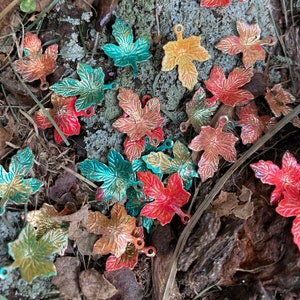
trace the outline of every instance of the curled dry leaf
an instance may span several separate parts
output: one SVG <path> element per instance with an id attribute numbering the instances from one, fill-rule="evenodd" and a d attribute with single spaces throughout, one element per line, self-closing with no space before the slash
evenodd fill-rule
<path id="1" fill-rule="evenodd" d="M 79 282 L 81 290 L 84 295 L 87 299 L 88 300 L 102 300 L 109 299 L 114 296 L 117 292 L 117 290 L 114 285 L 109 282 L 104 276 L 94 269 L 89 269 L 81 272 L 79 278 Z"/>
<path id="2" fill-rule="evenodd" d="M 221 116 L 219 119 L 219 126 L 215 129 L 210 126 L 203 126 L 201 130 L 199 135 L 194 138 L 191 142 L 188 147 L 195 151 L 199 151 L 204 150 L 204 151 L 198 164 L 199 167 L 198 172 L 203 182 L 209 178 L 213 177 L 214 173 L 218 170 L 219 160 L 219 155 L 223 157 L 226 161 L 231 162 L 236 161 L 236 150 L 234 145 L 238 139 L 232 133 L 228 132 L 223 132 L 223 128 L 229 120 L 226 116 Z"/>
<path id="3" fill-rule="evenodd" d="M 57 275 L 52 279 L 52 283 L 56 285 L 59 289 L 61 294 L 66 300 L 70 299 L 75 300 L 81 300 L 78 279 L 79 279 L 80 265 L 80 260 L 76 257 L 58 257 L 55 262 L 55 266 L 57 271 Z"/>
<path id="4" fill-rule="evenodd" d="M 259 162 L 250 164 L 250 166 L 253 170 L 255 172 L 255 176 L 262 181 L 262 183 L 271 185 L 275 185 L 275 188 L 271 194 L 270 199 L 270 203 L 274 205 L 279 203 L 282 199 L 283 193 L 289 191 L 296 193 L 300 190 L 300 164 L 298 164 L 296 159 L 292 153 L 286 151 L 282 158 L 282 165 L 281 169 L 275 164 L 271 161 L 267 161 L 261 160 Z"/>
<path id="5" fill-rule="evenodd" d="M 54 44 L 47 47 L 44 54 L 43 53 L 41 45 L 41 40 L 34 34 L 27 32 L 24 38 L 23 43 L 24 52 L 25 56 L 20 60 L 15 61 L 14 64 L 17 71 L 21 74 L 24 81 L 27 82 L 31 82 L 40 79 L 40 90 L 48 90 L 49 84 L 46 80 L 46 76 L 54 72 L 56 65 L 56 60 L 58 52 L 58 45 Z"/>
<path id="6" fill-rule="evenodd" d="M 242 107 L 237 107 L 236 113 L 239 118 L 238 125 L 242 126 L 241 137 L 243 144 L 252 143 L 256 142 L 261 136 L 273 127 L 276 123 L 276 119 L 271 117 L 267 115 L 261 116 L 258 115 L 258 110 L 254 101 Z"/>
<path id="7" fill-rule="evenodd" d="M 162 62 L 162 71 L 171 71 L 178 64 L 178 69 L 179 79 L 182 83 L 184 87 L 189 88 L 187 89 L 192 90 L 197 82 L 198 73 L 195 66 L 193 62 L 194 60 L 202 62 L 208 60 L 210 56 L 205 48 L 200 45 L 201 37 L 193 36 L 183 39 L 182 35 L 184 30 L 184 25 L 178 24 L 173 28 L 177 38 L 177 41 L 172 41 L 167 43 L 163 48 L 165 52 Z"/>
<path id="8" fill-rule="evenodd" d="M 230 72 L 227 79 L 225 76 L 224 72 L 221 67 L 215 65 L 210 73 L 210 78 L 204 82 L 207 88 L 214 96 L 205 100 L 210 105 L 214 105 L 216 102 L 218 100 L 226 105 L 234 107 L 234 106 L 243 104 L 247 103 L 255 97 L 247 90 L 239 88 L 250 82 L 253 75 L 253 69 L 251 68 L 246 69 L 241 67 L 237 68 Z"/>
<path id="9" fill-rule="evenodd" d="M 265 50 L 260 46 L 265 45 L 271 46 L 275 44 L 275 38 L 270 36 L 266 37 L 264 40 L 260 40 L 260 36 L 261 30 L 257 24 L 250 25 L 240 20 L 237 20 L 237 30 L 239 34 L 239 37 L 235 36 L 229 36 L 222 38 L 216 46 L 217 49 L 229 54 L 234 55 L 239 53 L 243 54 L 242 60 L 245 67 L 248 68 L 252 66 L 257 60 L 265 60 Z"/>
<path id="10" fill-rule="evenodd" d="M 146 204 L 142 209 L 140 215 L 152 219 L 158 219 L 162 226 L 170 223 L 175 213 L 179 215 L 183 224 L 187 224 L 191 217 L 189 214 L 184 213 L 181 209 L 182 206 L 188 202 L 191 194 L 184 190 L 182 180 L 178 173 L 173 174 L 169 177 L 166 188 L 158 176 L 155 175 L 150 172 L 137 172 L 138 179 L 143 183 L 143 193 L 147 196 L 153 199 L 154 201 Z"/>
<path id="11" fill-rule="evenodd" d="M 95 24 L 95 29 L 99 32 L 101 32 L 104 27 L 110 20 L 112 13 L 118 4 L 119 0 L 100 0 L 98 1 L 97 12 L 97 18 Z"/>
<path id="12" fill-rule="evenodd" d="M 6 115 L 8 121 L 6 125 L 7 126 L 0 127 L 0 151 L 6 147 L 6 142 L 10 142 L 12 140 L 13 136 L 15 130 L 14 121 L 13 117 L 7 114 Z"/>

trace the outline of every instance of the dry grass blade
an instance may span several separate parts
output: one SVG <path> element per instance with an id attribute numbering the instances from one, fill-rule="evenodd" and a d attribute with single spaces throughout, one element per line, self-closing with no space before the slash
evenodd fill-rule
<path id="1" fill-rule="evenodd" d="M 221 190 L 224 185 L 233 173 L 240 167 L 260 148 L 277 133 L 287 124 L 300 113 L 300 105 L 297 105 L 291 113 L 286 116 L 275 126 L 254 144 L 250 149 L 243 153 L 239 159 L 237 160 L 217 183 L 211 191 L 206 197 L 200 205 L 190 220 L 188 224 L 184 229 L 179 238 L 170 264 L 168 273 L 166 275 L 166 281 L 163 293 L 159 299 L 166 300 L 170 299 L 169 292 L 172 288 L 175 281 L 177 270 L 177 262 L 179 257 L 181 253 L 184 248 L 190 234 L 198 222 L 203 213 L 208 207 L 213 200 L 218 194 Z"/>

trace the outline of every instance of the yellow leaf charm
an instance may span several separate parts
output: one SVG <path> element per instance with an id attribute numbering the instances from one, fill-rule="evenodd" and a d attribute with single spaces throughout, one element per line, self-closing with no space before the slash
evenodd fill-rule
<path id="1" fill-rule="evenodd" d="M 177 64 L 178 66 L 179 80 L 182 82 L 183 86 L 192 91 L 197 81 L 198 73 L 194 64 L 193 61 L 194 60 L 202 62 L 208 60 L 210 57 L 206 49 L 201 46 L 200 45 L 201 38 L 196 36 L 192 36 L 185 39 L 182 38 L 182 34 L 184 30 L 184 25 L 178 24 L 174 27 L 174 31 L 177 37 L 177 41 L 172 41 L 167 43 L 163 48 L 165 51 L 165 55 L 162 61 L 162 71 L 169 71 L 173 69 Z"/>

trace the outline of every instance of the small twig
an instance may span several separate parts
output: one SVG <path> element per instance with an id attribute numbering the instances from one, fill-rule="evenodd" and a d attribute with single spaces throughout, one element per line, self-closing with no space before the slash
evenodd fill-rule
<path id="1" fill-rule="evenodd" d="M 277 133 L 288 123 L 295 117 L 300 113 L 300 105 L 296 106 L 291 113 L 287 115 L 281 120 L 268 132 L 262 137 L 249 149 L 241 155 L 241 156 L 219 180 L 216 184 L 211 191 L 202 202 L 192 217 L 187 225 L 182 232 L 179 238 L 174 252 L 171 261 L 169 269 L 166 275 L 166 279 L 164 288 L 160 299 L 165 300 L 171 299 L 169 296 L 171 288 L 174 286 L 177 270 L 177 262 L 179 257 L 183 250 L 191 232 L 198 222 L 203 213 L 208 207 L 213 200 L 219 193 L 224 185 L 227 181 L 238 168 L 245 164 L 248 159 L 259 149 Z"/>
<path id="2" fill-rule="evenodd" d="M 0 13 L 0 21 L 14 8 L 18 3 L 19 5 L 19 0 L 14 0 L 4 8 Z"/>

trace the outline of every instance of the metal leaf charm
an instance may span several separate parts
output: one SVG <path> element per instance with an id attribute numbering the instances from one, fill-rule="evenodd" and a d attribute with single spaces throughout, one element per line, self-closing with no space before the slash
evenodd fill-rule
<path id="1" fill-rule="evenodd" d="M 48 277 L 56 275 L 56 270 L 55 265 L 46 257 L 58 252 L 67 246 L 67 237 L 63 230 L 51 230 L 37 240 L 36 231 L 32 225 L 28 224 L 22 231 L 16 241 L 8 244 L 9 254 L 14 258 L 14 263 L 9 267 L 0 268 L 0 278 L 7 278 L 9 272 L 15 268 L 19 268 L 23 279 L 30 283 L 31 283 L 34 278 L 39 277 Z"/>
<path id="2" fill-rule="evenodd" d="M 80 163 L 79 163 L 78 167 L 84 177 L 90 180 L 101 181 L 104 183 L 101 186 L 104 194 L 103 201 L 113 199 L 120 202 L 124 201 L 126 195 L 126 191 L 128 187 L 132 186 L 136 187 L 141 183 L 135 180 L 135 173 L 133 172 L 131 164 L 122 157 L 120 153 L 114 150 L 111 150 L 108 156 L 108 166 L 103 163 L 96 160 L 87 159 Z"/>
<path id="3" fill-rule="evenodd" d="M 133 269 L 137 263 L 138 261 L 138 254 L 140 253 L 144 253 L 149 257 L 154 257 L 156 253 L 156 249 L 152 246 L 147 247 L 143 247 L 143 248 L 138 250 L 133 243 L 128 243 L 125 252 L 119 257 L 112 255 L 107 258 L 106 265 L 106 271 L 110 271 L 117 270 L 122 268 L 126 268 Z M 144 239 L 143 227 L 136 227 L 132 234 L 134 237 Z"/>
<path id="4" fill-rule="evenodd" d="M 209 178 L 213 177 L 214 173 L 218 170 L 219 160 L 219 155 L 223 157 L 226 161 L 233 162 L 236 160 L 236 150 L 234 145 L 238 139 L 231 133 L 227 132 L 223 132 L 223 128 L 227 123 L 229 121 L 227 116 L 221 116 L 219 119 L 219 126 L 215 129 L 210 126 L 203 126 L 201 130 L 199 135 L 194 138 L 188 146 L 191 150 L 198 151 L 204 150 L 204 151 L 198 164 L 199 167 L 198 172 L 203 182 Z"/>
<path id="5" fill-rule="evenodd" d="M 228 78 L 226 78 L 224 72 L 221 67 L 215 65 L 211 71 L 209 79 L 204 82 L 207 88 L 214 96 L 210 98 L 206 99 L 207 103 L 211 105 L 215 104 L 217 100 L 218 100 L 226 105 L 233 107 L 237 105 L 249 103 L 254 97 L 250 91 L 240 88 L 250 81 L 253 75 L 253 70 L 251 66 L 247 69 L 242 67 L 236 68 L 228 74 Z"/>
<path id="6" fill-rule="evenodd" d="M 56 65 L 56 60 L 58 52 L 58 45 L 54 44 L 46 48 L 44 55 L 41 45 L 41 40 L 34 34 L 27 32 L 25 36 L 23 41 L 23 45 L 25 56 L 20 60 L 15 61 L 14 64 L 17 72 L 21 74 L 24 81 L 27 82 L 31 82 L 40 79 L 40 90 L 48 90 L 49 84 L 46 80 L 46 76 L 54 72 Z"/>
<path id="7" fill-rule="evenodd" d="M 174 158 L 173 158 L 166 154 L 162 152 L 152 152 L 148 155 L 142 157 L 146 163 L 148 168 L 154 172 L 154 173 L 173 174 L 177 172 L 180 176 L 183 181 L 185 189 L 189 189 L 191 186 L 193 177 L 198 177 L 198 174 L 195 169 L 195 166 L 192 160 L 191 155 L 188 149 L 184 144 L 179 141 L 176 141 L 173 148 L 173 152 Z"/>
<path id="8" fill-rule="evenodd" d="M 26 148 L 18 151 L 16 155 L 13 156 L 9 167 L 9 171 L 8 174 L 0 164 L 0 215 L 5 214 L 5 207 L 7 202 L 11 201 L 17 204 L 25 204 L 28 202 L 29 196 L 37 192 L 43 183 L 34 178 L 25 179 L 24 177 L 28 174 L 33 165 L 34 157 L 32 152 L 30 148 Z"/>
<path id="9" fill-rule="evenodd" d="M 143 191 L 145 195 L 155 200 L 154 201 L 145 205 L 141 211 L 141 215 L 153 219 L 158 219 L 162 226 L 170 223 L 175 213 L 179 215 L 183 224 L 185 224 L 189 221 L 191 216 L 185 213 L 181 209 L 181 207 L 188 202 L 190 195 L 191 194 L 184 190 L 182 180 L 177 172 L 170 176 L 167 183 L 167 187 L 164 187 L 164 185 L 158 177 L 150 172 L 137 172 L 138 178 L 143 184 Z"/>
<path id="10" fill-rule="evenodd" d="M 79 135 L 80 131 L 80 124 L 78 120 L 78 116 L 91 117 L 94 113 L 94 109 L 90 108 L 76 112 L 75 107 L 76 97 L 67 97 L 67 98 L 53 94 L 51 96 L 51 102 L 54 108 L 47 108 L 48 111 L 57 124 L 58 126 L 66 137 L 73 135 Z M 42 129 L 51 128 L 53 125 L 41 109 L 35 113 L 35 121 L 38 127 Z M 63 142 L 62 138 L 59 134 L 55 128 L 54 131 L 54 137 L 57 144 Z"/>
<path id="11" fill-rule="evenodd" d="M 184 29 L 183 25 L 178 24 L 174 27 L 174 31 L 177 37 L 177 41 L 172 41 L 167 43 L 163 48 L 165 52 L 165 55 L 162 61 L 162 71 L 169 71 L 173 69 L 178 64 L 178 69 L 179 79 L 182 83 L 184 87 L 189 88 L 187 89 L 192 90 L 197 82 L 198 73 L 195 66 L 193 62 L 194 60 L 202 62 L 208 60 L 210 57 L 206 49 L 200 46 L 201 37 L 193 36 L 183 39 L 182 36 Z"/>
<path id="12" fill-rule="evenodd" d="M 94 233 L 101 236 L 99 240 L 94 244 L 93 253 L 103 255 L 111 253 L 117 257 L 120 257 L 125 251 L 128 243 L 132 243 L 138 249 L 142 249 L 144 246 L 144 242 L 143 238 L 133 236 L 133 232 L 136 227 L 136 220 L 134 217 L 128 216 L 125 207 L 119 203 L 115 203 L 111 210 L 111 217 L 109 218 L 97 211 L 93 212 L 89 211 L 88 218 L 85 224 L 86 229 L 90 232 Z"/>
<path id="13" fill-rule="evenodd" d="M 182 132 L 186 132 L 190 124 L 191 124 L 196 132 L 200 132 L 201 126 L 209 124 L 211 117 L 215 112 L 218 106 L 218 103 L 215 103 L 215 104 L 211 106 L 207 106 L 205 100 L 206 100 L 206 96 L 205 92 L 203 88 L 199 88 L 195 93 L 191 101 L 190 101 L 186 103 L 186 112 L 188 116 L 188 120 L 187 121 L 180 124 L 180 129 Z"/>
<path id="14" fill-rule="evenodd" d="M 270 36 L 266 37 L 264 40 L 260 40 L 260 36 L 261 30 L 257 24 L 250 25 L 238 19 L 237 24 L 237 30 L 239 34 L 239 37 L 235 36 L 229 36 L 222 38 L 216 46 L 217 49 L 227 54 L 234 55 L 239 53 L 243 54 L 242 60 L 245 67 L 248 68 L 252 66 L 257 60 L 265 60 L 265 50 L 260 46 L 265 45 L 271 46 L 274 45 L 276 41 L 274 37 Z"/>
<path id="15" fill-rule="evenodd" d="M 120 88 L 118 98 L 120 107 L 124 110 L 124 115 L 122 116 L 112 124 L 114 128 L 128 135 L 130 141 L 137 141 L 141 139 L 146 136 L 148 136 L 151 144 L 156 145 L 160 143 L 161 139 L 160 135 L 155 131 L 158 128 L 162 125 L 164 119 L 160 114 L 160 103 L 158 98 L 153 98 L 147 101 L 143 108 L 142 105 L 137 94 L 130 89 Z"/>
<path id="16" fill-rule="evenodd" d="M 81 80 L 77 80 L 72 78 L 65 78 L 51 86 L 50 90 L 54 91 L 57 95 L 60 95 L 64 97 L 76 96 L 80 95 L 76 101 L 75 106 L 76 111 L 80 111 L 88 108 L 94 105 L 100 104 L 104 98 L 104 90 L 111 89 L 115 88 L 118 85 L 114 82 L 110 84 L 104 84 L 104 74 L 101 67 L 97 69 L 93 69 L 92 67 L 88 65 L 83 63 L 79 63 L 77 67 L 77 72 Z"/>
<path id="17" fill-rule="evenodd" d="M 150 42 L 149 38 L 145 37 L 138 38 L 133 44 L 133 38 L 132 29 L 128 26 L 120 19 L 116 19 L 113 29 L 112 33 L 116 40 L 119 45 L 111 44 L 107 44 L 102 47 L 106 55 L 110 57 L 114 60 L 114 64 L 119 67 L 131 66 L 133 69 L 133 75 L 136 76 L 138 71 L 137 64 L 144 61 L 148 60 L 151 56 L 149 52 Z"/>

